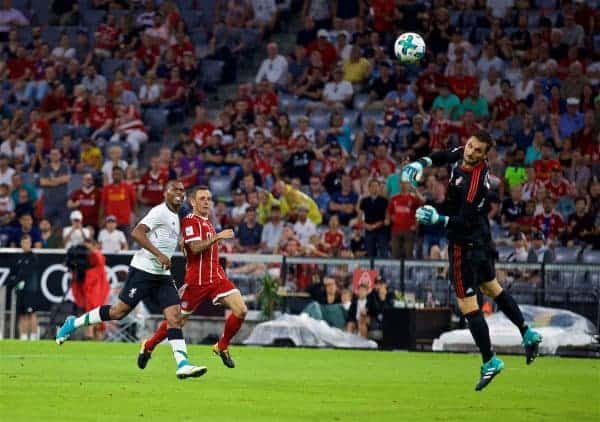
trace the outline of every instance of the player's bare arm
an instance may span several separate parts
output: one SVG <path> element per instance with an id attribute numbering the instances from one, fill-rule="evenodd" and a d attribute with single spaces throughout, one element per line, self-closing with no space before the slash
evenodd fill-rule
<path id="1" fill-rule="evenodd" d="M 191 241 L 187 243 L 190 251 L 194 254 L 200 254 L 205 250 L 209 248 L 214 244 L 222 240 L 231 239 L 234 237 L 234 231 L 230 229 L 227 229 L 220 232 L 213 237 L 209 239 L 201 240 L 197 240 Z"/>
<path id="2" fill-rule="evenodd" d="M 150 230 L 146 225 L 142 224 L 138 224 L 131 233 L 132 237 L 140 246 L 148 251 L 154 255 L 157 259 L 166 269 L 170 268 L 171 264 L 171 259 L 162 253 L 152 244 L 147 235 Z"/>

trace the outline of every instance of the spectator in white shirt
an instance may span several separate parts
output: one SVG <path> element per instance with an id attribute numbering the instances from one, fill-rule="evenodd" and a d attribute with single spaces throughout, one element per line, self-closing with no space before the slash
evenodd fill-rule
<path id="1" fill-rule="evenodd" d="M 0 9 L 0 42 L 4 42 L 8 41 L 8 35 L 11 29 L 18 27 L 24 27 L 30 24 L 29 20 L 26 18 L 22 12 L 12 7 L 12 0 L 4 0 L 3 3 L 2 9 Z"/>
<path id="2" fill-rule="evenodd" d="M 116 145 L 111 147 L 108 152 L 108 159 L 102 167 L 102 172 L 104 176 L 104 180 L 106 184 L 112 184 L 112 172 L 115 167 L 120 167 L 124 171 L 128 168 L 128 164 L 126 161 L 122 159 L 122 148 Z"/>
<path id="3" fill-rule="evenodd" d="M 278 11 L 275 0 L 251 0 L 251 3 L 254 17 L 248 24 L 248 26 L 257 28 L 261 33 L 261 39 L 268 31 L 272 31 L 276 23 Z"/>
<path id="4" fill-rule="evenodd" d="M 115 254 L 128 249 L 128 244 L 125 236 L 122 231 L 117 229 L 117 221 L 115 216 L 111 215 L 106 217 L 105 228 L 101 230 L 98 236 L 98 241 L 101 246 L 102 252 L 106 254 Z"/>
<path id="5" fill-rule="evenodd" d="M 283 221 L 281 219 L 281 211 L 278 205 L 271 206 L 270 221 L 263 226 L 261 237 L 261 249 L 263 253 L 271 253 L 275 251 L 281 239 L 283 231 L 284 225 Z"/>
<path id="6" fill-rule="evenodd" d="M 500 72 L 504 69 L 504 62 L 497 56 L 496 49 L 495 45 L 491 42 L 487 42 L 484 46 L 483 51 L 481 57 L 478 61 L 476 66 L 478 74 L 476 76 L 480 77 L 480 78 L 489 73 L 492 67 L 493 68 Z"/>
<path id="7" fill-rule="evenodd" d="M 161 94 L 161 89 L 160 85 L 156 80 L 156 75 L 153 71 L 149 71 L 146 73 L 146 77 L 145 81 L 140 88 L 138 96 L 140 103 L 143 107 L 150 107 L 159 105 Z"/>
<path id="8" fill-rule="evenodd" d="M 296 234 L 297 238 L 303 247 L 309 246 L 311 242 L 310 243 L 311 236 L 318 234 L 316 228 L 315 224 L 308 218 L 308 209 L 305 205 L 301 205 L 297 208 L 298 218 L 296 222 L 293 227 Z"/>
<path id="9" fill-rule="evenodd" d="M 71 59 L 75 58 L 76 52 L 74 48 L 70 46 L 69 35 L 63 34 L 60 39 L 60 44 L 52 50 L 51 55 L 54 59 L 63 63 L 67 63 Z"/>
<path id="10" fill-rule="evenodd" d="M 498 72 L 493 66 L 489 71 L 487 78 L 481 80 L 479 89 L 481 96 L 483 96 L 489 104 L 493 104 L 496 98 L 500 96 L 502 93 L 500 86 L 500 80 Z"/>
<path id="11" fill-rule="evenodd" d="M 71 226 L 64 228 L 62 234 L 64 244 L 66 249 L 71 248 L 69 247 L 80 245 L 87 241 L 91 239 L 92 233 L 90 229 L 86 227 L 83 227 L 82 222 L 83 217 L 81 212 L 78 210 L 73 210 L 70 215 Z"/>
<path id="12" fill-rule="evenodd" d="M 246 197 L 244 193 L 241 189 L 238 189 L 233 192 L 233 206 L 231 210 L 231 220 L 233 226 L 236 226 L 242 222 L 244 218 L 247 209 L 249 205 L 246 201 Z"/>
<path id="13" fill-rule="evenodd" d="M 1 153 L 0 154 L 0 184 L 7 184 L 8 186 L 12 186 L 12 177 L 14 173 L 15 175 L 15 170 L 11 167 L 9 167 L 9 157 Z"/>
<path id="14" fill-rule="evenodd" d="M 284 56 L 278 53 L 278 45 L 273 42 L 267 45 L 267 53 L 268 57 L 263 61 L 255 78 L 255 82 L 258 83 L 265 78 L 271 83 L 277 86 L 282 86 L 286 83 L 288 63 Z"/>
<path id="15" fill-rule="evenodd" d="M 353 95 L 353 86 L 349 81 L 343 80 L 343 70 L 340 68 L 336 68 L 333 73 L 333 81 L 326 83 L 323 92 L 323 101 L 325 105 L 331 108 L 344 108 L 351 103 Z"/>
<path id="16" fill-rule="evenodd" d="M 6 139 L 0 146 L 0 154 L 4 155 L 11 159 L 21 156 L 22 157 L 27 157 L 27 145 L 24 141 L 17 139 L 16 133 L 10 132 Z"/>

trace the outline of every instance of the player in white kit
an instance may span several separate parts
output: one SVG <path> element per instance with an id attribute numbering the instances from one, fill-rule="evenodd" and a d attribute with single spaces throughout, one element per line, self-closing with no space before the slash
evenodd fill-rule
<path id="1" fill-rule="evenodd" d="M 132 232 L 132 238 L 143 248 L 136 252 L 131 262 L 127 280 L 116 304 L 100 306 L 79 317 L 69 316 L 57 332 L 56 341 L 59 345 L 65 342 L 73 331 L 80 327 L 96 324 L 111 320 L 120 320 L 130 313 L 142 299 L 149 298 L 160 305 L 168 325 L 167 338 L 172 347 L 177 366 L 176 374 L 178 378 L 198 377 L 206 373 L 207 368 L 203 366 L 194 366 L 188 362 L 186 344 L 182 334 L 183 323 L 178 292 L 170 273 L 171 257 L 177 248 L 180 231 L 180 221 L 177 213 L 183 201 L 185 192 L 183 184 L 177 181 L 170 181 L 166 186 L 164 202 L 152 208 Z"/>

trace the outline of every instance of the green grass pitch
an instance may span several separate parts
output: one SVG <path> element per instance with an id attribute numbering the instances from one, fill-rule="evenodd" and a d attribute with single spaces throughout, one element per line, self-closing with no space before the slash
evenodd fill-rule
<path id="1" fill-rule="evenodd" d="M 160 345 L 144 372 L 136 367 L 138 344 L 69 342 L 60 347 L 50 341 L 34 342 L 0 341 L 0 419 L 4 421 L 200 421 L 388 421 L 472 421 L 476 420 L 529 421 L 600 421 L 600 360 L 541 357 L 530 368 L 525 365 L 524 356 L 504 356 L 506 368 L 483 393 L 474 392 L 480 361 L 479 355 L 239 347 L 231 347 L 238 368 L 226 369 L 208 346 L 190 346 L 188 350 L 192 363 L 208 365 L 208 374 L 198 379 L 177 380 L 175 376 L 175 365 L 168 345 Z"/>

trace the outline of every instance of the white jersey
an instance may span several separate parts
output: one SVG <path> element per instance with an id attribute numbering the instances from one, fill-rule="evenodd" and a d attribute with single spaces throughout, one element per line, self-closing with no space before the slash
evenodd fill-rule
<path id="1" fill-rule="evenodd" d="M 149 229 L 147 236 L 151 243 L 166 256 L 172 257 L 178 245 L 178 241 L 180 233 L 180 224 L 178 214 L 170 210 L 164 202 L 152 208 L 148 213 L 139 223 L 148 227 Z M 165 270 L 152 253 L 142 248 L 136 252 L 130 264 L 132 267 L 149 273 L 161 275 L 170 275 L 170 270 Z"/>

